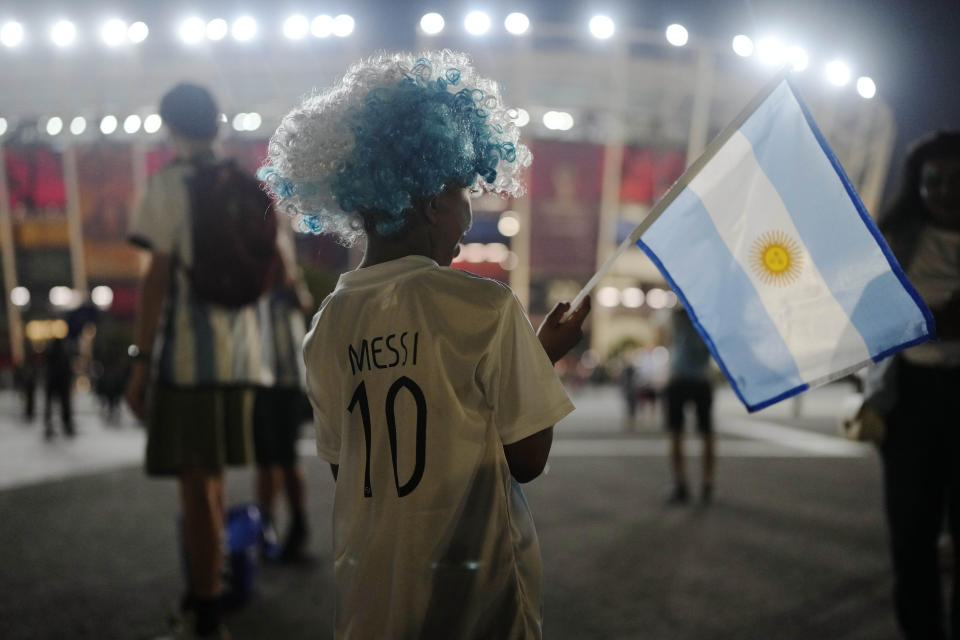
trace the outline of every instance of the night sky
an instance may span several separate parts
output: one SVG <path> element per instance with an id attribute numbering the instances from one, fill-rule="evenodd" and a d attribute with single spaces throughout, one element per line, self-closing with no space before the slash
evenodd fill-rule
<path id="1" fill-rule="evenodd" d="M 811 67 L 804 73 L 819 73 L 827 60 L 837 57 L 847 60 L 856 75 L 871 75 L 878 85 L 878 94 L 892 106 L 897 123 L 897 142 L 886 190 L 895 188 L 904 151 L 909 142 L 935 129 L 960 128 L 960 0 L 617 0 L 590 0 L 578 2 L 540 0 L 452 2 L 415 0 L 387 10 L 399 24 L 432 9 L 458 16 L 473 8 L 502 13 L 512 10 L 526 10 L 534 21 L 577 21 L 585 23 L 593 13 L 606 12 L 619 22 L 629 22 L 638 27 L 662 29 L 673 21 L 686 25 L 693 39 L 699 34 L 727 41 L 739 32 L 757 39 L 769 34 L 803 45 L 812 56 Z"/>
<path id="2" fill-rule="evenodd" d="M 15 17 L 19 20 L 48 22 L 62 15 L 87 23 L 114 14 L 151 21 L 172 22 L 192 13 L 230 17 L 246 12 L 260 20 L 279 21 L 291 13 L 351 13 L 364 25 L 362 37 L 374 39 L 377 49 L 411 49 L 414 31 L 420 16 L 429 10 L 446 14 L 449 24 L 458 23 L 471 8 L 485 10 L 501 19 L 508 11 L 519 10 L 529 14 L 534 23 L 572 21 L 585 25 L 591 14 L 606 12 L 619 23 L 660 30 L 673 21 L 686 25 L 693 40 L 699 35 L 727 41 L 739 32 L 757 39 L 768 34 L 804 46 L 812 55 L 811 67 L 804 73 L 820 73 L 826 60 L 839 57 L 851 63 L 855 75 L 871 75 L 878 85 L 878 94 L 892 106 L 898 126 L 897 144 L 890 175 L 895 177 L 906 144 L 925 133 L 942 128 L 960 128 L 960 0 L 424 0 L 248 0 L 174 0 L 158 3 L 153 0 L 35 0 L 4 7 L 0 20 Z M 888 193 L 897 180 L 888 180 Z"/>

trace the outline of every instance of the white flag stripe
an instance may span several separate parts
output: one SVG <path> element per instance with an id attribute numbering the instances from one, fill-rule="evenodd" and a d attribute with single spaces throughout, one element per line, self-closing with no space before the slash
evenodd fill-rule
<path id="1" fill-rule="evenodd" d="M 737 131 L 688 186 L 701 200 L 729 250 L 751 280 L 763 305 L 794 358 L 802 379 L 809 382 L 830 376 L 833 372 L 869 360 L 870 355 L 862 338 L 831 292 L 809 255 L 791 217 L 776 190 L 758 164 L 749 141 Z M 782 233 L 800 248 L 802 268 L 791 283 L 773 284 L 763 279 L 751 254 L 761 235 L 766 232 Z"/>

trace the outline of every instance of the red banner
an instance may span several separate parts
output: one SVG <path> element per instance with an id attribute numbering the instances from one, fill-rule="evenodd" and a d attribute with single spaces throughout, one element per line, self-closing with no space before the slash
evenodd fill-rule
<path id="1" fill-rule="evenodd" d="M 603 147 L 599 145 L 548 141 L 537 141 L 532 144 L 534 157 L 530 178 L 531 198 L 531 272 L 534 277 L 567 277 L 585 279 L 595 272 L 598 222 L 602 184 L 603 160 Z"/>
<path id="2" fill-rule="evenodd" d="M 622 179 L 620 196 L 621 202 L 651 205 L 663 195 L 670 186 L 685 170 L 685 155 L 682 151 L 674 149 L 656 149 L 628 147 L 624 150 Z"/>
<path id="3" fill-rule="evenodd" d="M 66 199 L 61 155 L 50 147 L 42 144 L 30 144 L 26 145 L 9 146 L 4 149 L 8 188 L 11 209 L 15 217 L 32 216 L 65 215 Z"/>

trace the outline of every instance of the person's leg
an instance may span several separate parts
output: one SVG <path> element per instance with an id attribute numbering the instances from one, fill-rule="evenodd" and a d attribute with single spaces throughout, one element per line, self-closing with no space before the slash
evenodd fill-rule
<path id="1" fill-rule="evenodd" d="M 24 389 L 26 405 L 25 408 L 25 417 L 27 421 L 32 421 L 35 413 L 35 384 L 28 383 Z"/>
<path id="2" fill-rule="evenodd" d="M 72 382 L 68 382 L 62 386 L 59 392 L 61 407 L 61 416 L 64 432 L 69 436 L 75 435 L 72 412 L 72 404 L 71 406 L 72 396 L 71 392 Z"/>
<path id="3" fill-rule="evenodd" d="M 290 523 L 281 555 L 282 559 L 290 561 L 302 558 L 308 537 L 308 529 L 306 511 L 306 482 L 304 473 L 297 461 L 297 443 L 299 439 L 302 414 L 303 393 L 297 389 L 283 390 L 281 397 L 282 406 L 278 412 L 278 460 L 290 516 Z"/>
<path id="4" fill-rule="evenodd" d="M 685 470 L 685 461 L 683 449 L 683 411 L 685 400 L 681 385 L 674 382 L 667 387 L 666 394 L 666 426 L 669 433 L 669 456 L 671 472 L 674 485 L 671 493 L 668 498 L 668 502 L 676 504 L 687 502 L 688 493 Z"/>
<path id="5" fill-rule="evenodd" d="M 956 559 L 960 548 L 960 433 L 955 426 L 956 416 L 960 414 L 960 399 L 954 391 L 960 387 L 960 370 L 956 369 L 943 377 L 940 396 L 944 398 L 945 404 L 939 411 L 941 418 L 940 427 L 944 443 L 944 464 L 948 472 L 948 523 L 953 554 L 952 563 L 952 577 L 950 617 L 951 637 L 956 640 L 960 640 L 960 562 Z"/>
<path id="6" fill-rule="evenodd" d="M 960 640 L 960 563 L 957 559 L 958 552 L 960 552 L 960 452 L 957 447 L 960 438 L 954 435 L 951 448 L 952 474 L 949 490 L 949 527 L 953 553 L 952 572 L 952 586 L 950 620 L 952 638 Z"/>
<path id="7" fill-rule="evenodd" d="M 282 472 L 280 467 L 276 465 L 272 465 L 258 464 L 256 471 L 256 495 L 261 514 L 265 521 L 274 521 L 277 498 L 282 480 Z"/>
<path id="8" fill-rule="evenodd" d="M 306 512 L 306 480 L 304 472 L 300 465 L 295 461 L 285 464 L 281 468 L 290 516 L 290 524 L 281 555 L 286 560 L 294 560 L 302 557 L 309 534 Z"/>
<path id="9" fill-rule="evenodd" d="M 261 551 L 266 559 L 275 559 L 279 551 L 278 535 L 276 528 L 276 504 L 282 481 L 282 472 L 277 462 L 276 444 L 277 440 L 276 425 L 277 413 L 281 406 L 275 400 L 276 389 L 258 389 L 255 394 L 253 412 L 253 429 L 255 458 L 257 467 L 255 477 L 255 495 L 260 509 L 262 522 L 261 537 Z"/>
<path id="10" fill-rule="evenodd" d="M 695 400 L 697 419 L 697 427 L 702 439 L 702 492 L 701 496 L 704 502 L 708 502 L 712 499 L 715 470 L 715 443 L 712 410 L 712 389 L 708 380 L 698 384 L 695 394 Z"/>
<path id="11" fill-rule="evenodd" d="M 939 640 L 945 638 L 937 545 L 943 519 L 945 471 L 939 467 L 940 447 L 932 427 L 929 402 L 919 372 L 901 370 L 900 403 L 887 419 L 887 434 L 881 449 L 883 463 L 886 514 L 888 523 L 894 576 L 894 605 L 900 627 L 907 639 Z"/>
<path id="12" fill-rule="evenodd" d="M 52 412 L 52 407 L 54 391 L 52 385 L 47 384 L 44 389 L 45 393 L 44 402 L 44 414 L 45 436 L 48 439 L 53 437 Z"/>
<path id="13" fill-rule="evenodd" d="M 223 493 L 224 477 L 223 472 L 200 469 L 186 469 L 179 475 L 184 528 L 184 540 L 188 564 L 196 606 L 196 630 L 199 635 L 209 634 L 216 630 L 220 623 L 220 599 L 221 589 L 220 577 L 223 561 L 222 539 L 223 529 Z"/>

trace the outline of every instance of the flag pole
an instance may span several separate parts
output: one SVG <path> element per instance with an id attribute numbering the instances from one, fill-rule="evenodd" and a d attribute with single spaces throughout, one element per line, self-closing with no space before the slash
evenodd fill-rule
<path id="1" fill-rule="evenodd" d="M 711 142 L 700 156 L 675 182 L 654 206 L 643 220 L 590 279 L 573 300 L 567 317 L 579 306 L 620 255 L 630 246 L 636 243 L 644 233 L 658 218 L 720 149 L 754 112 L 787 77 L 792 69 L 789 63 L 781 69 L 759 92 L 733 120 Z"/>

